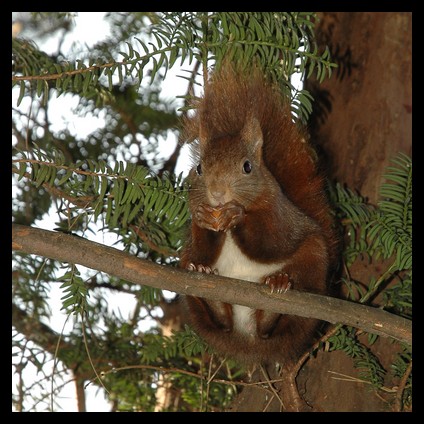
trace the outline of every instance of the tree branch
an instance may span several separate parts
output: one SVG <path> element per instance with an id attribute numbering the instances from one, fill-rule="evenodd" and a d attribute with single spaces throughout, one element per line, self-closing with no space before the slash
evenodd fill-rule
<path id="1" fill-rule="evenodd" d="M 57 346 L 59 338 L 59 334 L 54 331 L 48 326 L 35 319 L 17 306 L 12 301 L 12 323 L 18 332 L 22 334 L 49 353 L 54 357 L 56 351 L 61 352 L 65 351 L 69 352 L 74 350 L 74 346 L 62 339 L 60 340 L 59 349 L 57 349 Z M 68 364 L 71 368 L 72 364 Z"/>
<path id="2" fill-rule="evenodd" d="M 79 74 L 89 73 L 93 71 L 99 71 L 100 73 L 106 68 L 113 68 L 118 66 L 135 65 L 138 63 L 142 63 L 146 61 L 155 55 L 159 55 L 164 54 L 172 50 L 172 46 L 166 46 L 161 49 L 157 49 L 144 55 L 145 56 L 139 56 L 134 59 L 130 59 L 122 61 L 115 61 L 108 63 L 98 65 L 94 65 L 78 69 L 63 71 L 59 73 L 38 75 L 30 75 L 12 76 L 12 81 L 34 81 L 42 80 L 46 81 L 59 79 L 68 76 L 73 76 Z"/>
<path id="3" fill-rule="evenodd" d="M 21 225 L 12 224 L 12 249 L 51 258 L 59 261 L 79 264 L 118 277 L 136 285 L 146 285 L 183 294 L 197 296 L 279 313 L 315 318 L 333 323 L 340 323 L 356 327 L 368 332 L 386 337 L 390 337 L 412 345 L 412 322 L 383 310 L 339 299 L 291 290 L 283 294 L 271 293 L 266 286 L 255 283 L 200 273 L 191 273 L 181 269 L 159 265 L 149 261 L 143 260 L 113 248 L 75 236 Z"/>

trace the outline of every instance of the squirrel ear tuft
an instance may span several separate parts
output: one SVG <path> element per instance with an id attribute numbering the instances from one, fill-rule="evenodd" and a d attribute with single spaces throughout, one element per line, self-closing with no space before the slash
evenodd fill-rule
<path id="1" fill-rule="evenodd" d="M 256 117 L 247 117 L 246 122 L 241 132 L 242 137 L 249 147 L 254 154 L 260 154 L 263 143 L 263 136 L 261 128 L 259 121 Z"/>

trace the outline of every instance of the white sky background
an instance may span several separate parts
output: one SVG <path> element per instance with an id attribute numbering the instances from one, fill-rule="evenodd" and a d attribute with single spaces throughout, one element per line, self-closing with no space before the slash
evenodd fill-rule
<path id="1" fill-rule="evenodd" d="M 78 96 L 63 95 L 58 98 L 53 95 L 50 100 L 49 115 L 52 131 L 67 127 L 70 132 L 80 138 L 84 138 L 100 127 L 104 126 L 104 120 L 100 117 L 82 118 L 73 113 L 78 101 Z M 72 43 L 78 41 L 86 44 L 88 48 L 107 36 L 109 32 L 109 23 L 103 19 L 106 12 L 79 12 L 75 19 L 75 26 L 72 32 L 67 35 L 60 49 L 65 53 L 71 49 Z M 181 104 L 182 100 L 175 97 L 186 94 L 187 80 L 177 77 L 178 73 L 184 75 L 177 63 L 169 71 L 162 85 L 161 98 L 166 99 L 175 99 L 177 105 Z M 67 326 L 63 327 L 68 316 L 60 311 L 61 305 L 60 297 L 64 296 L 58 285 L 53 285 L 51 296 L 52 320 L 48 323 L 54 331 L 60 333 L 69 331 L 73 321 L 68 319 Z M 110 411 L 111 405 L 105 400 L 102 390 L 91 384 L 86 390 L 86 401 L 87 411 Z M 124 316 L 130 317 L 136 303 L 132 295 L 115 293 L 107 299 L 110 309 L 118 311 Z M 60 405 L 63 411 L 77 411 L 76 396 L 74 382 L 69 382 L 60 393 Z M 110 246 L 117 240 L 117 236 L 111 234 L 105 235 L 100 231 L 97 236 L 87 231 L 87 238 Z M 37 45 L 47 53 L 57 53 L 59 38 L 53 37 Z M 173 151 L 177 141 L 175 135 L 170 133 L 169 138 L 161 143 L 164 157 L 168 157 Z M 48 216 L 36 223 L 38 227 L 51 230 L 55 227 L 56 216 Z M 177 164 L 176 172 L 188 172 L 189 164 L 187 150 L 184 150 L 181 160 Z M 19 108 L 27 113 L 31 102 L 23 100 Z M 15 90 L 12 96 L 12 104 L 15 108 L 19 90 Z M 16 387 L 17 379 L 13 374 L 12 386 Z M 41 374 L 36 375 L 33 370 L 33 379 L 41 378 Z M 31 374 L 31 370 L 26 370 L 27 374 Z M 50 387 L 50 381 L 48 381 L 46 387 Z M 78 267 L 82 272 L 84 267 Z"/>

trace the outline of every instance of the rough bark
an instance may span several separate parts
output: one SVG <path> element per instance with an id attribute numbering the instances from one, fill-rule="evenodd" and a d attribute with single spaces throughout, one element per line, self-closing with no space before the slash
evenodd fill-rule
<path id="1" fill-rule="evenodd" d="M 329 174 L 332 178 L 357 190 L 372 203 L 376 203 L 379 197 L 378 192 L 387 165 L 398 152 L 412 155 L 412 13 L 383 12 L 327 12 L 319 15 L 320 19 L 316 28 L 317 43 L 322 46 L 328 45 L 333 59 L 338 65 L 331 78 L 317 85 L 312 79 L 306 82 L 305 87 L 313 93 L 315 100 L 315 111 L 310 122 L 310 136 L 328 160 Z"/>

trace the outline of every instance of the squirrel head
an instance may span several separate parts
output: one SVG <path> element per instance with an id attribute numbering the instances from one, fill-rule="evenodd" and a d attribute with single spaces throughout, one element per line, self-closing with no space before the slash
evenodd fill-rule
<path id="1" fill-rule="evenodd" d="M 189 179 L 191 187 L 190 194 L 190 200 L 193 205 L 204 202 L 214 207 L 222 205 L 231 201 L 236 201 L 247 208 L 266 190 L 278 189 L 278 185 L 266 167 L 263 161 L 263 136 L 259 121 L 255 116 L 249 116 L 238 134 L 222 135 L 211 138 L 206 127 L 199 127 L 199 139 L 192 151 L 194 158 L 193 168 L 189 175 Z"/>

